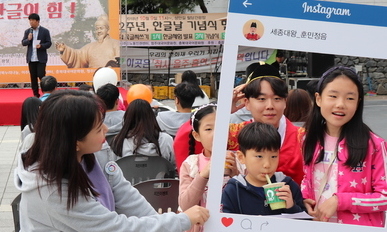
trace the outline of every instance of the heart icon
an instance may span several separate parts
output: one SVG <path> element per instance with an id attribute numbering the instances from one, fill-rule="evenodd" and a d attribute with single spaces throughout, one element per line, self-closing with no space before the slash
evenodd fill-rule
<path id="1" fill-rule="evenodd" d="M 233 218 L 229 218 L 223 217 L 221 220 L 222 224 L 226 227 L 230 226 L 233 222 Z"/>

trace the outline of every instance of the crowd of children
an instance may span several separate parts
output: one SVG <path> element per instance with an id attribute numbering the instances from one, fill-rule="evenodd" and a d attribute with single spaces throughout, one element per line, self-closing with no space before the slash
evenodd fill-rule
<path id="1" fill-rule="evenodd" d="M 22 151 L 15 174 L 16 187 L 23 192 L 20 206 L 22 229 L 32 227 L 54 230 L 80 230 L 91 229 L 95 231 L 202 231 L 204 222 L 210 217 L 206 207 L 217 105 L 213 103 L 205 104 L 191 112 L 194 99 L 202 94 L 184 81 L 177 89 L 177 105 L 190 110 L 174 113 L 187 119 L 174 128 L 172 136 L 162 131 L 166 124 L 160 125 L 160 119 L 176 122 L 170 113 L 167 118 L 162 114 L 157 119 L 148 101 L 134 100 L 125 112 L 119 112 L 118 128 L 111 143 L 104 142 L 108 127 L 103 122 L 117 109 L 118 99 L 116 87 L 105 85 L 94 95 L 86 91 L 64 90 L 54 91 L 41 106 L 39 114 L 23 124 L 35 134 L 31 148 Z M 364 92 L 361 80 L 352 69 L 340 66 L 331 68 L 324 73 L 317 84 L 310 112 L 297 121 L 305 122 L 302 127 L 295 126 L 284 114 L 289 88 L 271 65 L 257 64 L 245 84 L 234 87 L 232 113 L 243 108 L 251 113 L 251 119 L 240 123 L 230 123 L 221 202 L 221 212 L 252 215 L 271 215 L 306 211 L 315 220 L 320 221 L 381 227 L 385 225 L 385 212 L 387 208 L 387 154 L 385 141 L 371 131 L 363 121 Z M 113 162 L 114 170 L 105 170 L 103 164 L 127 155 L 139 154 L 162 156 L 177 166 L 180 181 L 178 201 L 182 214 L 169 213 L 158 215 L 122 175 L 121 169 Z M 283 209 L 273 209 L 269 207 L 264 188 L 267 183 L 285 183 L 274 194 L 285 203 Z"/>

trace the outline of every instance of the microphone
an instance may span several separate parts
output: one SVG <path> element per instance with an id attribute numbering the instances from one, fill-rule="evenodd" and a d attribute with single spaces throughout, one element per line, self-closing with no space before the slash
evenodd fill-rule
<path id="1" fill-rule="evenodd" d="M 31 26 L 30 31 L 30 33 L 33 33 L 33 28 Z"/>

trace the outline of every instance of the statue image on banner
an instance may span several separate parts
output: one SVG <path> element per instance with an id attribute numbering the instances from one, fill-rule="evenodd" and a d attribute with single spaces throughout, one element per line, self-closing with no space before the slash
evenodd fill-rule
<path id="1" fill-rule="evenodd" d="M 120 55 L 120 44 L 119 40 L 112 39 L 109 34 L 109 23 L 107 15 L 102 15 L 95 21 L 95 31 L 96 41 L 90 43 L 86 45 L 79 49 L 75 49 L 68 46 L 62 42 L 56 42 L 56 49 L 60 52 L 60 56 L 62 60 L 67 66 L 69 68 L 96 68 L 109 66 L 112 67 L 120 67 L 118 62 Z"/>

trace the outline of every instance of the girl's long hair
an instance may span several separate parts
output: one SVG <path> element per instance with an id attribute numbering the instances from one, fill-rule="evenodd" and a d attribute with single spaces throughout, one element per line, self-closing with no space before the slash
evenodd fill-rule
<path id="1" fill-rule="evenodd" d="M 205 97 L 203 91 L 201 91 L 200 87 L 199 87 L 196 73 L 191 70 L 187 70 L 182 73 L 182 82 L 187 82 L 193 84 L 194 86 L 198 91 L 200 97 L 203 98 Z"/>
<path id="2" fill-rule="evenodd" d="M 289 92 L 286 103 L 286 107 L 284 111 L 284 115 L 292 122 L 305 122 L 312 108 L 312 100 L 309 95 L 308 92 L 302 89 L 294 89 Z"/>
<path id="3" fill-rule="evenodd" d="M 22 105 L 21 120 L 21 130 L 23 130 L 25 126 L 27 126 L 28 125 L 31 132 L 34 132 L 34 125 L 36 122 L 38 115 L 39 109 L 42 103 L 42 102 L 39 98 L 35 97 L 30 97 L 26 99 L 25 99 Z"/>
<path id="4" fill-rule="evenodd" d="M 114 139 L 112 144 L 112 148 L 116 155 L 122 157 L 123 155 L 122 153 L 124 140 L 128 138 L 133 138 L 135 146 L 133 153 L 136 153 L 137 148 L 138 148 L 145 142 L 151 143 L 155 144 L 157 153 L 161 156 L 161 152 L 158 140 L 161 130 L 158 124 L 154 113 L 150 105 L 147 101 L 140 99 L 136 99 L 130 103 L 125 113 L 124 118 L 124 122 L 123 126 L 121 130 Z"/>
<path id="5" fill-rule="evenodd" d="M 82 141 L 93 128 L 97 124 L 102 124 L 105 111 L 104 103 L 97 97 L 90 93 L 85 91 L 69 90 L 59 90 L 52 93 L 42 105 L 40 111 L 35 127 L 36 134 L 32 147 L 22 156 L 25 169 L 37 162 L 37 169 L 42 179 L 50 185 L 56 185 L 58 189 L 58 193 L 62 198 L 62 185 L 65 179 L 68 186 L 67 195 L 67 210 L 71 208 L 77 203 L 79 196 L 98 196 L 98 193 L 92 188 L 93 186 L 86 173 L 92 170 L 95 163 L 95 159 L 93 154 L 87 154 L 83 156 L 83 160 L 86 166 L 86 172 L 78 161 L 77 154 L 77 141 Z"/>
<path id="6" fill-rule="evenodd" d="M 364 103 L 364 92 L 362 84 L 359 79 L 359 78 L 355 72 L 349 68 L 338 66 L 330 69 L 323 74 L 318 84 L 317 92 L 321 95 L 326 86 L 336 78 L 343 75 L 347 77 L 357 86 L 359 97 L 358 106 L 354 115 L 346 124 L 342 126 L 338 141 L 339 142 L 345 139 L 348 152 L 348 157 L 344 164 L 349 167 L 354 167 L 364 160 L 367 154 L 368 146 L 368 142 L 370 138 L 370 128 L 364 123 L 362 118 Z M 326 130 L 326 122 L 321 113 L 321 109 L 315 102 L 313 106 L 312 111 L 305 124 L 306 133 L 303 147 L 303 151 L 305 164 L 309 165 L 313 160 L 314 151 L 319 143 L 324 148 L 324 137 Z M 323 148 L 316 158 L 316 163 L 321 162 L 324 157 L 324 150 Z"/>

